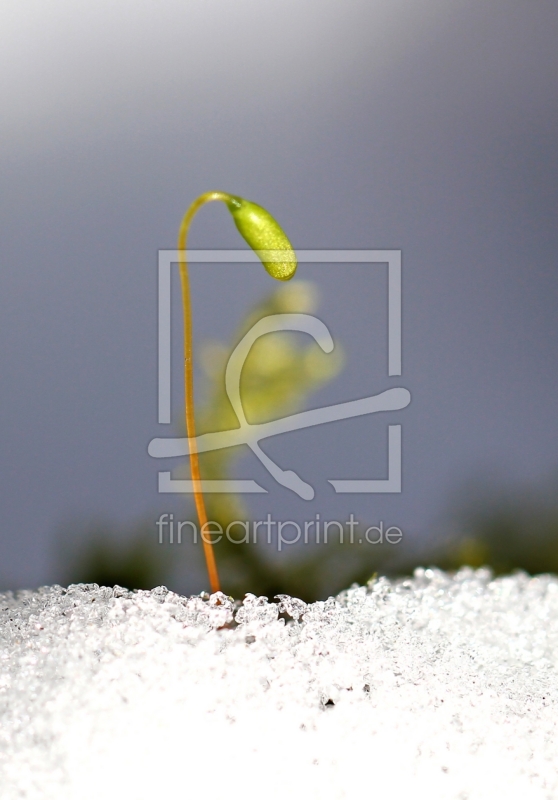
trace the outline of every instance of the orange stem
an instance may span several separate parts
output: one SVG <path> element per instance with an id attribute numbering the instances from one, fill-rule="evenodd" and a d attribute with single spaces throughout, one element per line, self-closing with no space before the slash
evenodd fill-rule
<path id="1" fill-rule="evenodd" d="M 206 203 L 219 200 L 226 201 L 230 196 L 221 192 L 209 192 L 202 195 L 195 200 L 185 214 L 180 227 L 178 238 L 178 258 L 182 295 L 184 326 L 184 372 L 185 418 L 190 457 L 190 464 L 194 496 L 210 584 L 212 593 L 220 591 L 220 585 L 212 542 L 204 537 L 207 527 L 207 516 L 202 488 L 196 440 L 194 403 L 192 328 L 192 319 L 189 280 L 186 256 L 186 249 L 188 230 L 193 217 L 200 207 Z"/>

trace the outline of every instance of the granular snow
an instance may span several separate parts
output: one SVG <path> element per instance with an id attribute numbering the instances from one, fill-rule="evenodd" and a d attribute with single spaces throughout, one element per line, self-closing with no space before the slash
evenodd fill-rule
<path id="1" fill-rule="evenodd" d="M 336 598 L 308 605 L 283 595 L 276 604 L 249 594 L 239 608 L 222 594 L 183 598 L 161 587 L 147 593 L 79 585 L 0 595 L 1 637 L 0 699 L 2 714 L 0 766 L 1 798 L 139 800 L 157 797 L 206 798 L 416 798 L 452 800 L 558 798 L 558 744 L 555 738 L 558 691 L 558 579 L 520 575 L 493 580 L 488 570 L 464 570 L 453 576 L 434 570 L 417 570 L 413 579 L 393 583 L 382 577 L 366 587 L 351 588 Z"/>

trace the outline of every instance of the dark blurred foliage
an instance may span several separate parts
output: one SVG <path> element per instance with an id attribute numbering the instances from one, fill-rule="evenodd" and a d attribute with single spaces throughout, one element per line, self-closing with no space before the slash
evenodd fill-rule
<path id="1" fill-rule="evenodd" d="M 233 543 L 225 537 L 214 546 L 223 591 L 239 599 L 248 592 L 273 598 L 276 594 L 288 594 L 310 602 L 336 594 L 353 583 L 365 584 L 376 574 L 399 574 L 413 567 L 394 561 L 394 555 L 400 548 L 386 544 L 351 544 L 346 537 L 343 544 L 331 537 L 327 544 L 315 544 L 270 557 L 265 543 Z M 181 593 L 191 593 L 203 574 L 201 585 L 207 589 L 201 544 L 195 545 L 184 538 L 181 544 L 158 544 L 156 527 L 152 521 L 127 532 L 107 526 L 67 526 L 59 539 L 57 558 L 57 581 L 65 586 L 71 583 L 95 583 L 109 586 L 118 585 L 132 589 L 150 589 L 161 584 Z M 231 536 L 241 536 L 236 530 Z M 71 539 L 75 546 L 67 546 Z"/>
<path id="2" fill-rule="evenodd" d="M 85 525 L 77 521 L 68 524 L 61 529 L 57 538 L 56 555 L 56 577 L 59 583 L 66 585 L 73 583 L 95 583 L 106 586 L 118 585 L 129 589 L 150 589 L 162 583 L 162 578 L 168 574 L 171 563 L 171 554 L 164 548 L 156 548 L 152 523 L 141 523 L 126 529 L 116 528 L 108 522 L 90 522 Z"/>
<path id="3" fill-rule="evenodd" d="M 443 569 L 454 570 L 464 565 L 475 567 L 488 566 L 498 575 L 520 570 L 533 574 L 558 573 L 558 480 L 554 479 L 547 485 L 536 489 L 524 487 L 501 487 L 489 481 L 483 484 L 476 482 L 463 489 L 436 542 L 429 546 L 430 561 Z"/>
<path id="4" fill-rule="evenodd" d="M 435 566 L 452 571 L 462 566 L 488 566 L 498 575 L 521 569 L 532 574 L 558 571 L 558 523 L 557 482 L 546 491 L 508 490 L 481 480 L 466 487 L 454 502 L 436 536 L 424 540 L 418 550 L 407 543 L 391 544 L 350 543 L 348 534 L 331 536 L 328 543 L 292 547 L 289 552 L 271 556 L 265 543 L 234 543 L 225 536 L 214 546 L 223 590 L 239 599 L 247 592 L 272 598 L 278 594 L 294 595 L 308 602 L 326 598 L 355 583 L 364 584 L 376 573 L 394 576 L 411 574 L 416 566 Z M 96 525 L 80 531 L 80 526 L 69 526 L 61 536 L 57 561 L 61 583 L 80 582 L 122 586 L 132 589 L 146 589 L 163 584 L 181 593 L 190 593 L 205 571 L 201 544 L 194 545 L 187 535 L 181 545 L 160 544 L 153 519 L 129 531 L 111 530 L 109 525 Z M 262 422 L 302 410 L 313 391 L 337 375 L 342 365 L 342 353 L 325 355 L 311 339 L 284 332 L 262 336 L 253 346 L 243 368 L 241 383 L 242 400 L 248 422 Z M 239 329 L 233 345 L 207 343 L 200 351 L 206 378 L 206 400 L 197 416 L 199 432 L 231 429 L 239 425 L 225 392 L 224 372 L 228 357 L 237 341 L 259 318 L 276 313 L 312 313 L 316 305 L 315 287 L 305 282 L 294 282 L 281 287 L 251 311 Z M 206 499 L 208 518 L 226 528 L 231 521 L 251 519 L 239 496 L 228 494 L 207 494 Z M 201 471 L 204 479 L 227 479 L 242 448 L 230 448 L 199 455 Z"/>
<path id="5" fill-rule="evenodd" d="M 278 594 L 288 594 L 310 602 L 336 594 L 353 583 L 365 584 L 378 572 L 384 573 L 395 548 L 391 545 L 352 545 L 347 540 L 342 544 L 336 541 L 308 546 L 288 555 L 271 559 L 266 555 L 265 546 L 252 544 L 234 545 L 224 538 L 216 547 L 216 555 L 225 590 L 235 597 L 243 597 L 247 591 L 271 598 Z"/>
<path id="6" fill-rule="evenodd" d="M 413 550 L 407 544 L 391 545 L 351 544 L 347 534 L 342 545 L 334 535 L 328 543 L 308 546 L 270 557 L 265 544 L 234 544 L 224 538 L 214 547 L 224 590 L 239 599 L 248 591 L 271 598 L 278 594 L 291 594 L 308 602 L 334 595 L 353 583 L 364 584 L 376 573 L 391 576 L 410 575 L 417 566 L 435 566 L 452 572 L 463 566 L 477 567 L 488 566 L 497 575 L 522 570 L 531 574 L 558 573 L 558 505 L 554 492 L 468 486 L 440 526 L 438 534 Z M 186 540 L 180 545 L 158 546 L 155 526 L 152 521 L 124 534 L 105 525 L 93 527 L 78 534 L 79 549 L 68 547 L 65 535 L 59 561 L 64 566 L 59 582 L 90 582 L 106 585 L 118 584 L 130 588 L 150 588 L 163 584 L 176 591 L 189 594 L 205 570 L 201 548 Z M 225 525 L 230 517 L 220 518 Z"/>

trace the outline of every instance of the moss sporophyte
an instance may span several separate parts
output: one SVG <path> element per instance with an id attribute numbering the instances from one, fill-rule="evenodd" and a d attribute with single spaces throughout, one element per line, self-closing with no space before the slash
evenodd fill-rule
<path id="1" fill-rule="evenodd" d="M 296 270 L 298 260 L 286 235 L 275 219 L 261 206 L 239 197 L 222 192 L 215 191 L 203 194 L 195 200 L 184 215 L 178 235 L 179 267 L 181 283 L 184 325 L 184 372 L 185 418 L 190 458 L 190 465 L 195 503 L 200 529 L 207 530 L 207 516 L 201 481 L 196 441 L 194 405 L 192 336 L 192 316 L 188 273 L 186 257 L 187 236 L 192 219 L 198 210 L 207 202 L 220 201 L 225 203 L 231 214 L 238 230 L 247 243 L 257 254 L 266 270 L 273 278 L 283 281 L 291 280 Z M 212 542 L 202 535 L 205 559 L 212 593 L 221 590 Z"/>

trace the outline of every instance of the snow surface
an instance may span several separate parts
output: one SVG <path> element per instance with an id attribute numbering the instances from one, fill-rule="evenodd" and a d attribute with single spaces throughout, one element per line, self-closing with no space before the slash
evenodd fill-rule
<path id="1" fill-rule="evenodd" d="M 2 798 L 141 800 L 154 797 L 185 798 L 421 798 L 450 800 L 558 798 L 558 743 L 555 735 L 558 692 L 558 579 L 517 575 L 496 580 L 485 570 L 463 570 L 454 576 L 433 570 L 417 570 L 413 579 L 395 583 L 383 578 L 311 606 L 284 596 L 278 604 L 248 595 L 240 608 L 222 595 L 183 598 L 161 587 L 148 593 L 79 585 L 0 595 L 1 637 L 0 701 L 2 714 L 0 769 Z"/>

